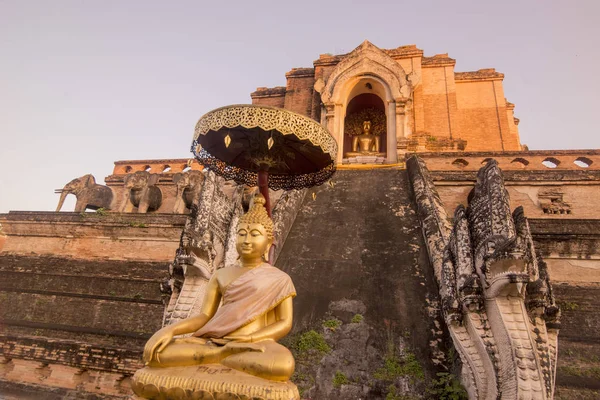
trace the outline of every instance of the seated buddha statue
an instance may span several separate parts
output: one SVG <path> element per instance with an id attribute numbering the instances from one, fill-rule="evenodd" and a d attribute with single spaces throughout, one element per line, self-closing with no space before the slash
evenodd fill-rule
<path id="1" fill-rule="evenodd" d="M 291 278 L 285 273 L 267 263 L 268 253 L 273 241 L 273 221 L 267 216 L 264 197 L 258 193 L 249 211 L 240 218 L 237 233 L 236 248 L 240 256 L 237 264 L 216 270 L 207 284 L 204 300 L 200 314 L 162 328 L 151 337 L 145 346 L 143 356 L 146 365 L 151 369 L 209 364 L 224 366 L 257 377 L 273 381 L 288 381 L 294 370 L 295 364 L 291 351 L 276 342 L 289 332 L 292 326 L 292 299 L 296 294 Z M 188 337 L 175 337 L 186 334 L 193 334 Z"/>
<path id="2" fill-rule="evenodd" d="M 352 151 L 364 153 L 369 152 L 379 152 L 380 137 L 371 133 L 371 121 L 363 121 L 363 130 L 362 134 L 354 136 L 352 146 Z"/>
<path id="3" fill-rule="evenodd" d="M 379 152 L 380 144 L 380 139 L 379 135 L 376 135 L 371 132 L 371 121 L 363 121 L 363 130 L 361 134 L 353 136 L 352 141 L 352 151 L 345 154 L 346 157 L 369 156 L 376 156 L 381 157 L 386 155 L 384 153 Z"/>

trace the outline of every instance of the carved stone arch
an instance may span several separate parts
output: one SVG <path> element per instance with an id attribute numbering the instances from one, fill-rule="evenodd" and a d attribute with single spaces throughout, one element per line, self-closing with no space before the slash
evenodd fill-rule
<path id="1" fill-rule="evenodd" d="M 384 90 L 378 95 L 385 104 L 387 124 L 386 162 L 393 163 L 398 161 L 397 142 L 407 134 L 406 126 L 405 107 L 412 93 L 412 87 L 403 68 L 387 54 L 366 40 L 338 64 L 328 79 L 321 91 L 321 99 L 323 103 L 322 122 L 337 140 L 339 146 L 343 149 L 345 112 L 353 91 L 361 81 L 376 81 Z M 343 152 L 339 152 L 337 162 L 343 162 Z"/>
<path id="2" fill-rule="evenodd" d="M 394 94 L 391 87 L 387 81 L 380 77 L 374 74 L 370 73 L 359 75 L 349 79 L 345 83 L 345 92 L 342 96 L 345 100 L 346 106 L 352 99 L 358 95 L 368 91 L 359 91 L 355 93 L 356 89 L 362 81 L 366 81 L 371 80 L 377 82 L 380 86 L 382 90 L 380 94 L 379 90 L 374 93 L 379 97 L 385 102 L 391 102 L 394 98 Z"/>
<path id="3" fill-rule="evenodd" d="M 407 79 L 407 75 L 401 65 L 384 52 L 366 40 L 362 45 L 357 48 L 342 60 L 336 67 L 328 79 L 326 84 L 321 94 L 323 103 L 338 103 L 344 101 L 343 97 L 348 89 L 348 81 L 358 76 L 367 75 L 374 75 L 387 83 L 391 89 L 392 93 L 392 99 L 385 99 L 387 100 L 400 99 L 409 97 L 411 93 L 410 83 Z"/>

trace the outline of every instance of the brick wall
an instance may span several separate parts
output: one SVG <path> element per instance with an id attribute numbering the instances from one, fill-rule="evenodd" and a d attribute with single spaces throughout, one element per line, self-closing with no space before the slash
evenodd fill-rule
<path id="1" fill-rule="evenodd" d="M 186 215 L 134 214 L 108 213 L 104 215 L 92 212 L 87 213 L 11 212 L 7 214 L 0 214 L 0 221 L 8 237 L 3 249 L 3 253 L 30 255 L 54 255 L 85 259 L 103 258 L 108 259 L 125 259 L 161 261 L 171 261 L 179 244 L 180 235 L 185 223 Z"/>
<path id="2" fill-rule="evenodd" d="M 273 88 L 259 87 L 255 92 L 251 93 L 252 104 L 259 105 L 281 108 L 283 109 L 285 102 L 286 87 L 277 87 Z"/>
<path id="3" fill-rule="evenodd" d="M 56 400 L 71 399 L 94 400 L 121 400 L 129 399 L 132 394 L 130 386 L 130 378 L 120 373 L 113 373 L 91 369 L 85 369 L 59 364 L 48 364 L 35 361 L 14 358 L 6 364 L 0 364 L 0 394 L 2 398 L 13 399 L 33 399 Z"/>
<path id="4" fill-rule="evenodd" d="M 302 68 L 300 69 L 294 69 L 286 74 L 287 82 L 284 108 L 291 111 L 310 117 L 312 112 L 313 88 L 315 81 L 313 68 Z"/>
<path id="5" fill-rule="evenodd" d="M 422 68 L 422 105 L 424 125 L 423 130 L 435 136 L 450 137 L 449 105 L 446 84 L 447 79 L 445 71 L 446 67 L 437 67 L 433 68 Z"/>

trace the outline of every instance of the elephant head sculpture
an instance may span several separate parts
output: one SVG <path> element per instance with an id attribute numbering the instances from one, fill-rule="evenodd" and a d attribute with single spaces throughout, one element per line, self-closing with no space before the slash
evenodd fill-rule
<path id="1" fill-rule="evenodd" d="M 173 211 L 175 213 L 180 214 L 184 213 L 185 208 L 191 208 L 192 204 L 198 204 L 199 199 L 205 177 L 201 171 L 193 170 L 184 172 L 173 174 L 173 181 L 177 187 L 176 196 L 176 200 Z"/>
<path id="2" fill-rule="evenodd" d="M 152 174 L 146 171 L 139 171 L 132 174 L 126 175 L 124 179 L 124 188 L 123 197 L 119 209 L 120 212 L 125 212 L 129 203 L 136 207 L 138 213 L 145 213 L 149 211 L 154 211 L 158 209 L 162 203 L 162 193 L 159 188 L 155 186 L 160 178 L 160 174 Z"/>
<path id="3" fill-rule="evenodd" d="M 60 193 L 60 197 L 56 212 L 60 211 L 68 194 L 74 194 L 77 199 L 74 212 L 84 212 L 87 208 L 95 210 L 102 208 L 110 210 L 112 206 L 113 196 L 112 190 L 108 187 L 103 185 L 97 184 L 93 175 L 88 174 L 78 178 L 74 179 L 65 185 L 62 190 L 56 190 L 55 193 Z"/>

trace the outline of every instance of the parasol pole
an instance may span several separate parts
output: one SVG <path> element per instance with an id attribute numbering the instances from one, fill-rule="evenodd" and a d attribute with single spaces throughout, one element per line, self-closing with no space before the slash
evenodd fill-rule
<path id="1" fill-rule="evenodd" d="M 272 218 L 269 192 L 268 179 L 268 171 L 260 169 L 258 173 L 258 184 L 259 190 L 265 199 L 265 207 L 267 211 L 269 218 Z"/>
<path id="2" fill-rule="evenodd" d="M 266 170 L 260 169 L 258 173 L 258 181 L 259 191 L 265 199 L 265 207 L 267 211 L 269 218 L 273 219 L 272 218 L 270 200 L 268 181 L 268 171 Z M 275 249 L 278 244 L 274 242 L 269 250 L 268 259 L 269 262 L 273 263 L 275 253 Z"/>

